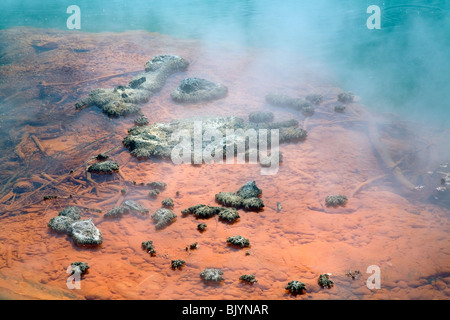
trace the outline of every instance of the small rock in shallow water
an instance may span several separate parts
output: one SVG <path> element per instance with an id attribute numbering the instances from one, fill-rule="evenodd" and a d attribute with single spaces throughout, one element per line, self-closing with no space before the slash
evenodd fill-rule
<path id="1" fill-rule="evenodd" d="M 155 249 L 151 240 L 146 241 L 142 242 L 142 247 L 152 256 L 154 256 L 156 253 Z"/>
<path id="2" fill-rule="evenodd" d="M 155 226 L 156 230 L 161 229 L 169 225 L 175 221 L 173 220 L 177 217 L 176 215 L 172 210 L 165 208 L 160 208 L 151 216 L 156 225 Z"/>
<path id="3" fill-rule="evenodd" d="M 58 216 L 51 219 L 48 224 L 48 227 L 56 232 L 70 234 L 72 229 L 72 223 L 75 221 L 69 217 L 65 216 Z"/>
<path id="4" fill-rule="evenodd" d="M 346 205 L 348 200 L 346 196 L 342 195 L 330 195 L 332 196 L 327 196 L 325 200 L 326 206 L 331 207 L 345 206 Z"/>
<path id="5" fill-rule="evenodd" d="M 88 263 L 77 261 L 72 263 L 71 264 L 71 274 L 77 273 L 81 275 L 85 274 L 88 270 L 90 268 L 88 265 Z"/>
<path id="6" fill-rule="evenodd" d="M 344 105 L 338 105 L 334 107 L 334 111 L 338 113 L 344 113 L 346 108 Z"/>
<path id="7" fill-rule="evenodd" d="M 223 280 L 223 276 L 222 278 L 223 273 L 220 269 L 210 268 L 205 268 L 204 271 L 200 273 L 200 276 L 203 280 L 208 281 L 218 282 Z"/>
<path id="8" fill-rule="evenodd" d="M 306 96 L 305 99 L 313 104 L 318 105 L 323 102 L 323 96 L 320 94 L 310 94 Z"/>
<path id="9" fill-rule="evenodd" d="M 354 94 L 350 92 L 343 92 L 339 94 L 338 95 L 338 101 L 342 103 L 346 104 L 350 103 L 354 101 Z"/>
<path id="10" fill-rule="evenodd" d="M 239 246 L 243 248 L 243 247 L 247 247 L 250 246 L 250 241 L 247 239 L 239 235 L 234 236 L 230 237 L 227 239 L 227 243 L 229 243 L 233 245 Z"/>
<path id="11" fill-rule="evenodd" d="M 249 115 L 249 120 L 250 122 L 259 123 L 264 123 L 273 121 L 274 117 L 274 114 L 271 112 L 267 112 L 258 111 L 254 112 L 251 112 Z"/>
<path id="12" fill-rule="evenodd" d="M 250 274 L 244 274 L 239 277 L 239 280 L 241 280 L 248 283 L 253 283 L 257 282 L 257 281 L 254 275 Z"/>
<path id="13" fill-rule="evenodd" d="M 185 265 L 185 261 L 180 259 L 176 259 L 171 261 L 171 265 L 172 269 L 180 269 Z"/>
<path id="14" fill-rule="evenodd" d="M 119 171 L 119 165 L 117 162 L 113 161 L 105 161 L 103 162 L 95 163 L 88 168 L 88 172 L 92 173 L 103 174 L 111 174 Z"/>
<path id="15" fill-rule="evenodd" d="M 299 294 L 303 293 L 304 290 L 306 290 L 306 288 L 305 284 L 299 281 L 295 280 L 289 282 L 285 289 L 289 291 L 291 293 L 295 295 L 295 294 Z"/>
<path id="16" fill-rule="evenodd" d="M 72 223 L 72 230 L 71 234 L 73 239 L 76 244 L 81 245 L 100 245 L 103 241 L 102 233 L 94 224 L 91 219 L 83 220 Z"/>

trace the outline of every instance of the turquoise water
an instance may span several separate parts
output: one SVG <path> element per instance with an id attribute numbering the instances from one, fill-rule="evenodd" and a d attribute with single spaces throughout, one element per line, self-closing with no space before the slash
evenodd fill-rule
<path id="1" fill-rule="evenodd" d="M 323 62 L 338 75 L 342 87 L 359 95 L 367 106 L 377 111 L 393 112 L 416 119 L 425 119 L 446 128 L 450 126 L 450 1 L 380 1 L 376 0 L 312 1 L 222 0 L 209 1 L 205 0 L 187 1 L 176 0 L 156 1 L 141 0 L 121 1 L 53 0 L 33 1 L 3 0 L 0 5 L 0 29 L 18 26 L 32 26 L 42 28 L 66 29 L 67 7 L 75 3 L 81 10 L 81 30 L 89 32 L 113 31 L 117 32 L 140 29 L 167 34 L 178 37 L 204 39 L 205 43 L 217 41 L 232 41 L 246 46 L 288 48 Z M 370 15 L 366 10 L 372 4 L 381 8 L 381 29 L 369 30 L 365 24 Z"/>

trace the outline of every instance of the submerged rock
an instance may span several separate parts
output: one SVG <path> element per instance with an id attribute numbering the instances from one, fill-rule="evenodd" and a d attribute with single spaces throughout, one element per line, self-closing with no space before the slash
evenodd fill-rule
<path id="1" fill-rule="evenodd" d="M 135 214 L 142 216 L 148 215 L 149 211 L 146 207 L 140 204 L 133 200 L 126 200 L 125 202 L 118 206 L 112 209 L 105 213 L 104 217 L 120 217 L 124 215 L 132 213 Z"/>
<path id="2" fill-rule="evenodd" d="M 176 215 L 172 210 L 165 208 L 160 208 L 154 213 L 151 216 L 156 225 L 155 226 L 156 230 L 161 229 L 169 225 L 175 221 L 173 220 L 177 217 Z"/>
<path id="3" fill-rule="evenodd" d="M 338 101 L 342 103 L 346 104 L 350 103 L 354 101 L 354 94 L 350 92 L 343 92 L 339 94 L 338 95 Z"/>
<path id="4" fill-rule="evenodd" d="M 89 166 L 87 171 L 91 173 L 104 174 L 111 174 L 119 171 L 119 165 L 117 162 L 113 161 L 103 161 L 105 162 L 101 162 L 93 164 L 94 165 Z"/>
<path id="5" fill-rule="evenodd" d="M 120 86 L 113 88 L 96 89 L 91 91 L 88 97 L 83 99 L 75 104 L 77 109 L 81 109 L 94 105 L 102 109 L 104 113 L 111 117 L 116 117 L 139 113 L 140 111 L 139 104 L 146 103 L 152 95 L 160 90 L 165 83 L 168 77 L 172 74 L 179 71 L 184 71 L 188 66 L 188 62 L 182 58 L 174 55 L 161 55 L 155 57 L 146 63 L 144 72 L 132 78 L 126 86 Z"/>
<path id="6" fill-rule="evenodd" d="M 148 253 L 152 256 L 154 256 L 156 253 L 156 251 L 151 240 L 146 241 L 142 242 L 142 246 L 147 252 Z"/>
<path id="7" fill-rule="evenodd" d="M 313 104 L 318 105 L 322 103 L 323 101 L 323 95 L 319 94 L 310 94 L 306 96 L 305 99 Z"/>
<path id="8" fill-rule="evenodd" d="M 247 239 L 239 235 L 237 235 L 235 236 L 230 237 L 227 239 L 227 243 L 237 246 L 243 247 L 247 247 L 250 246 L 250 241 Z"/>
<path id="9" fill-rule="evenodd" d="M 113 208 L 104 214 L 104 217 L 107 218 L 113 218 L 122 217 L 122 216 L 130 213 L 131 211 L 129 207 L 121 205 L 118 206 Z"/>
<path id="10" fill-rule="evenodd" d="M 305 284 L 299 281 L 295 280 L 289 282 L 285 289 L 289 291 L 291 293 L 295 295 L 295 294 L 299 294 L 303 293 L 304 290 L 306 290 L 306 288 Z"/>
<path id="11" fill-rule="evenodd" d="M 71 207 L 68 207 L 59 212 L 58 216 L 65 216 L 70 218 L 73 220 L 79 220 L 81 216 L 82 211 L 79 207 L 73 206 L 69 206 Z"/>
<path id="12" fill-rule="evenodd" d="M 268 103 L 274 106 L 291 108 L 302 112 L 309 116 L 314 112 L 314 108 L 310 102 L 303 100 L 299 98 L 293 98 L 283 94 L 277 93 L 269 93 L 265 98 Z"/>
<path id="13" fill-rule="evenodd" d="M 134 120 L 135 125 L 138 126 L 142 126 L 147 125 L 149 124 L 149 120 L 148 119 L 145 115 L 141 114 L 139 117 Z"/>
<path id="14" fill-rule="evenodd" d="M 334 111 L 338 113 L 344 113 L 346 108 L 344 105 L 338 105 L 334 107 Z"/>
<path id="15" fill-rule="evenodd" d="M 177 102 L 186 103 L 190 103 L 205 102 L 218 99 L 223 98 L 227 95 L 228 91 L 227 87 L 219 83 L 212 82 L 208 80 L 199 78 L 185 78 L 181 83 L 171 94 L 172 99 Z"/>
<path id="16" fill-rule="evenodd" d="M 223 280 L 223 276 L 222 278 L 223 273 L 222 270 L 213 268 L 207 268 L 202 272 L 200 273 L 200 277 L 205 281 L 209 281 L 218 282 Z"/>
<path id="17" fill-rule="evenodd" d="M 72 223 L 72 230 L 71 234 L 73 239 L 76 244 L 81 245 L 100 245 L 103 241 L 102 233 L 94 224 L 91 219 L 83 220 Z"/>
<path id="18" fill-rule="evenodd" d="M 331 195 L 326 197 L 325 202 L 326 206 L 331 207 L 345 206 L 346 205 L 348 200 L 346 196 L 342 195 Z"/>
<path id="19" fill-rule="evenodd" d="M 157 181 L 155 182 L 147 183 L 147 186 L 153 189 L 157 189 L 162 191 L 162 190 L 166 189 L 167 185 L 165 182 Z"/>
<path id="20" fill-rule="evenodd" d="M 161 190 L 155 189 L 151 190 L 150 190 L 148 195 L 150 196 L 148 197 L 155 198 L 159 195 L 160 191 Z"/>
<path id="21" fill-rule="evenodd" d="M 263 123 L 272 122 L 274 118 L 274 114 L 271 112 L 266 112 L 256 111 L 258 112 L 253 112 L 249 114 L 249 120 L 250 122 L 259 123 Z"/>

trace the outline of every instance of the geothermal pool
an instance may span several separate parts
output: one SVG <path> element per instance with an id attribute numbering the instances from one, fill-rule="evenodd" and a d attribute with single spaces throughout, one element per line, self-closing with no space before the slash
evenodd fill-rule
<path id="1" fill-rule="evenodd" d="M 449 299 L 449 192 L 435 188 L 448 186 L 448 130 L 419 124 L 396 115 L 371 112 L 361 103 L 356 91 L 354 101 L 346 105 L 346 112 L 335 112 L 339 94 L 344 91 L 331 71 L 316 61 L 282 50 L 243 47 L 225 42 L 206 48 L 197 40 L 181 39 L 145 31 L 132 31 L 120 33 L 94 33 L 16 27 L 0 31 L 0 38 L 3 43 L 0 90 L 1 94 L 0 229 L 0 298 L 5 299 L 207 299 Z M 260 164 L 178 164 L 162 159 L 136 159 L 122 143 L 137 116 L 110 118 L 94 105 L 77 111 L 74 104 L 95 89 L 126 85 L 132 77 L 142 72 L 147 61 L 165 53 L 182 57 L 190 64 L 185 70 L 170 75 L 160 90 L 139 106 L 151 124 L 198 116 L 239 117 L 248 123 L 248 114 L 256 111 L 273 112 L 275 121 L 296 120 L 308 134 L 304 141 L 279 144 L 283 159 L 276 174 L 262 176 Z M 254 181 L 261 190 L 264 207 L 258 212 L 239 209 L 239 220 L 229 225 L 215 216 L 203 220 L 180 212 L 198 204 L 219 206 L 214 197 L 218 192 L 235 192 L 248 181 Z M 94 247 L 77 246 L 69 235 L 56 233 L 47 226 L 50 220 L 69 205 L 82 208 L 82 219 L 90 219 L 102 233 L 103 243 Z M 171 100 L 171 93 L 186 77 L 197 77 L 219 82 L 229 88 L 226 97 L 207 102 L 181 104 Z M 279 92 L 292 97 L 303 98 L 309 94 L 320 94 L 324 99 L 308 117 L 296 109 L 273 106 L 264 99 L 269 92 Z M 161 200 L 172 197 L 176 220 L 163 229 L 156 229 L 150 215 L 161 207 Z M 148 216 L 128 214 L 116 219 L 105 218 L 103 214 L 128 200 L 135 200 L 150 210 Z M 108 175 L 91 174 L 86 170 L 100 153 L 105 153 L 120 165 L 118 172 Z M 81 277 L 79 290 L 67 287 L 68 267 L 75 261 L 87 262 L 90 270 Z M 220 268 L 224 280 L 213 284 L 203 282 L 199 274 L 206 268 Z M 325 197 L 336 194 L 347 195 L 348 201 L 344 207 L 325 207 Z M 241 248 L 227 245 L 227 238 L 239 234 L 250 240 L 250 247 Z M 301 295 L 292 295 L 284 288 L 292 280 L 304 282 L 306 289 Z M 164 181 L 168 186 L 155 197 L 150 197 L 147 182 Z M 372 275 L 369 266 L 378 266 L 380 288 L 368 288 L 367 281 Z M 319 287 L 318 276 L 328 272 L 335 284 L 330 288 Z M 383 147 L 395 163 L 395 168 L 388 168 L 376 145 Z M 409 191 L 399 181 L 396 168 L 415 187 Z M 151 255 L 140 245 L 147 240 L 152 240 L 156 253 Z M 248 284 L 238 279 L 242 274 L 253 274 L 258 282 Z M 378 133 L 377 141 L 372 141 L 368 123 L 374 124 Z M 182 269 L 171 269 L 171 260 L 185 260 Z M 208 224 L 204 233 L 197 229 L 198 223 Z M 286 69 L 283 59 L 288 56 L 293 63 Z M 197 241 L 197 249 L 186 248 Z"/>

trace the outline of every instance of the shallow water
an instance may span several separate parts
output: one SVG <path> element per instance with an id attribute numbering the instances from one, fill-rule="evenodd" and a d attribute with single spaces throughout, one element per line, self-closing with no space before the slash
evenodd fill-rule
<path id="1" fill-rule="evenodd" d="M 436 122 L 418 122 L 393 113 L 383 114 L 365 103 L 356 90 L 357 98 L 344 114 L 334 113 L 338 94 L 344 90 L 340 76 L 327 63 L 291 48 L 250 46 L 246 43 L 222 42 L 205 46 L 205 39 L 179 38 L 145 31 L 109 32 L 90 32 L 27 27 L 13 27 L 1 31 L 0 134 L 0 182 L 0 298 L 31 299 L 423 299 L 448 299 L 450 295 L 449 242 L 449 200 L 435 191 L 448 169 L 449 154 L 448 127 Z M 143 71 L 146 62 L 158 54 L 176 54 L 190 62 L 187 71 L 170 76 L 163 89 L 140 108 L 152 123 L 200 115 L 237 116 L 247 120 L 249 112 L 261 110 L 274 112 L 276 121 L 295 119 L 309 132 L 305 142 L 280 145 L 284 160 L 276 175 L 261 175 L 259 164 L 174 165 L 171 161 L 137 161 L 121 143 L 136 117 L 110 119 L 94 106 L 76 112 L 74 104 L 94 89 L 126 84 L 132 76 Z M 216 218 L 197 220 L 191 215 L 183 217 L 180 210 L 201 203 L 215 206 L 214 195 L 220 191 L 234 192 L 251 179 L 263 190 L 264 211 L 258 212 L 239 211 L 241 218 L 235 224 L 225 224 Z M 70 204 L 85 208 L 82 218 L 90 218 L 103 233 L 104 243 L 98 248 L 83 248 L 75 246 L 70 237 L 55 234 L 46 226 L 49 220 Z M 201 77 L 223 83 L 230 91 L 226 98 L 204 104 L 181 105 L 171 101 L 170 94 L 185 77 Z M 103 218 L 105 212 L 128 199 L 138 200 L 153 213 L 167 196 L 174 199 L 177 221 L 165 229 L 156 231 L 152 219 L 129 215 L 113 220 Z M 295 110 L 270 106 L 263 98 L 274 90 L 295 97 L 315 93 L 324 94 L 324 100 L 310 119 Z M 418 189 L 406 193 L 376 153 L 367 128 L 370 121 L 375 121 L 380 131 L 380 140 L 404 174 Z M 97 154 L 106 151 L 120 164 L 119 174 L 87 177 L 86 168 Z M 74 261 L 87 261 L 91 269 L 81 279 L 81 289 L 67 289 L 67 267 Z M 219 286 L 201 282 L 200 272 L 209 267 L 222 268 L 225 280 Z M 323 206 L 326 195 L 348 194 L 347 207 L 334 209 Z M 365 271 L 372 265 L 380 266 L 381 289 L 367 289 L 366 282 L 370 275 Z M 139 183 L 165 181 L 168 187 L 155 200 L 148 197 L 149 189 Z M 226 245 L 226 238 L 238 234 L 250 239 L 251 248 L 236 249 Z M 291 296 L 284 288 L 291 279 L 305 282 L 307 290 L 303 295 Z M 318 275 L 329 272 L 335 286 L 325 290 L 317 284 Z M 141 248 L 141 242 L 153 240 L 157 253 L 153 258 Z M 240 282 L 239 275 L 253 273 L 259 282 L 250 285 Z M 171 270 L 171 259 L 183 259 L 187 264 L 180 270 Z M 208 224 L 207 230 L 201 234 L 196 228 L 199 221 Z M 353 280 L 345 274 L 356 269 L 362 273 Z M 198 241 L 198 249 L 186 251 L 186 246 Z M 58 196 L 44 201 L 43 196 Z M 283 206 L 277 213 L 277 202 Z"/>

